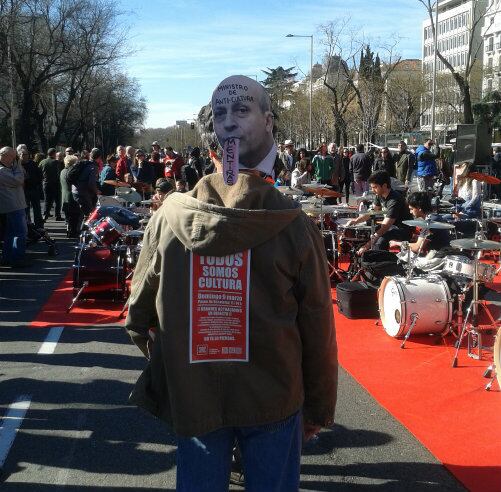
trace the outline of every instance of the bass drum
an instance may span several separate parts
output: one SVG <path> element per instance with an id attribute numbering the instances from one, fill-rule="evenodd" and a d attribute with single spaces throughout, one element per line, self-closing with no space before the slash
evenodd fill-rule
<path id="1" fill-rule="evenodd" d="M 415 313 L 418 317 L 411 335 L 426 334 L 442 334 L 447 332 L 452 321 L 453 309 L 453 302 L 448 285 L 444 279 L 437 274 L 407 279 L 401 276 L 385 277 L 378 291 L 378 301 L 381 320 L 384 328 L 388 335 L 396 338 L 405 336 L 412 322 L 413 316 Z"/>
<path id="2" fill-rule="evenodd" d="M 75 296 L 79 289 L 87 282 L 88 284 L 84 289 L 80 297 L 82 299 L 111 299 L 115 301 L 122 301 L 128 298 L 128 291 L 126 279 L 126 268 L 125 255 L 123 249 L 113 250 L 106 247 L 89 247 L 86 245 L 80 245 L 77 250 L 73 266 L 73 292 Z"/>

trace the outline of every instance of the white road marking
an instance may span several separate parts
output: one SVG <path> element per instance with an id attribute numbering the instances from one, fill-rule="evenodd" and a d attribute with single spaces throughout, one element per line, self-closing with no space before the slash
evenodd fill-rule
<path id="1" fill-rule="evenodd" d="M 21 395 L 9 406 L 8 410 L 1 423 L 0 430 L 0 468 L 2 468 L 5 462 L 16 436 L 17 432 L 20 427 L 28 409 L 31 403 L 31 395 Z"/>
<path id="2" fill-rule="evenodd" d="M 38 352 L 39 355 L 42 354 L 48 355 L 53 354 L 57 345 L 59 339 L 64 329 L 64 325 L 60 327 L 54 327 L 50 329 L 44 342 Z"/>

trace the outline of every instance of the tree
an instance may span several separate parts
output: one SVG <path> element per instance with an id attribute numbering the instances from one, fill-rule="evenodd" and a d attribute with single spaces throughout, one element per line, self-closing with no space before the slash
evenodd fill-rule
<path id="1" fill-rule="evenodd" d="M 476 122 L 488 124 L 489 132 L 491 132 L 495 129 L 501 128 L 501 93 L 498 91 L 494 91 L 489 93 L 478 103 L 473 106 L 473 110 Z"/>
<path id="2" fill-rule="evenodd" d="M 345 20 L 327 24 L 321 27 L 323 34 L 323 43 L 326 47 L 326 60 L 335 60 L 334 64 L 336 76 L 329 78 L 329 71 L 333 71 L 329 62 L 324 83 L 334 95 L 333 103 L 331 107 L 337 127 L 336 134 L 336 140 L 340 131 L 346 144 L 348 132 L 347 113 L 351 113 L 350 123 L 353 131 L 358 131 L 362 142 L 374 142 L 377 134 L 383 101 L 386 91 L 386 81 L 398 66 L 400 62 L 400 57 L 396 56 L 394 51 L 398 43 L 397 39 L 390 39 L 386 42 L 377 46 L 377 51 L 372 49 L 370 43 L 365 40 L 359 28 L 352 28 L 349 20 Z M 354 114 L 351 107 L 352 103 L 356 103 L 358 114 Z M 385 54 L 382 61 L 380 53 Z M 358 128 L 353 127 L 358 122 Z"/>
<path id="3" fill-rule="evenodd" d="M 482 43 L 479 39 L 478 34 L 482 22 L 486 4 L 485 0 L 473 1 L 471 23 L 468 30 L 469 34 L 464 70 L 453 66 L 439 48 L 437 51 L 437 57 L 450 72 L 457 86 L 461 97 L 460 102 L 463 112 L 463 123 L 468 124 L 473 123 L 472 97 L 471 90 L 472 85 L 471 80 L 475 73 L 481 71 L 480 63 L 482 59 L 479 57 L 482 47 Z M 434 21 L 434 2 L 431 0 L 418 0 L 425 8 L 428 14 L 430 20 L 433 39 L 437 39 L 436 27 Z M 491 3 L 486 12 L 490 12 L 495 2 Z"/>
<path id="4" fill-rule="evenodd" d="M 323 80 L 324 86 L 331 92 L 332 96 L 330 107 L 333 116 L 334 136 L 334 140 L 338 146 L 342 140 L 344 145 L 348 145 L 348 123 L 346 116 L 349 108 L 356 96 L 353 86 L 347 80 L 348 76 L 351 72 L 346 63 L 340 55 L 341 47 L 339 40 L 345 25 L 341 25 L 339 29 L 337 24 L 331 22 L 319 28 L 323 34 L 323 43 L 326 49 L 324 66 L 325 70 Z"/>
<path id="5" fill-rule="evenodd" d="M 386 133 L 405 133 L 410 132 L 419 127 L 420 119 L 425 110 L 430 106 L 424 102 L 423 98 L 425 91 L 425 84 L 421 69 L 421 62 L 417 60 L 402 60 L 399 68 L 388 79 L 386 86 L 385 111 L 387 112 Z"/>
<path id="6" fill-rule="evenodd" d="M 17 105 L 21 109 L 18 124 L 18 133 L 21 141 L 32 147 L 37 140 L 44 151 L 51 144 L 59 142 L 65 131 L 71 109 L 83 85 L 101 66 L 110 68 L 120 57 L 125 55 L 125 29 L 120 29 L 117 22 L 119 14 L 111 0 L 9 0 L 0 0 L 2 4 L 0 22 L 0 51 L 5 59 L 5 53 L 11 54 L 8 61 L 16 76 Z"/>
<path id="7" fill-rule="evenodd" d="M 286 68 L 286 69 L 281 66 L 272 69 L 262 70 L 262 71 L 267 77 L 261 82 L 266 89 L 270 97 L 275 110 L 279 112 L 291 97 L 293 92 L 293 88 L 297 74 L 298 73 L 291 73 L 294 67 Z"/>

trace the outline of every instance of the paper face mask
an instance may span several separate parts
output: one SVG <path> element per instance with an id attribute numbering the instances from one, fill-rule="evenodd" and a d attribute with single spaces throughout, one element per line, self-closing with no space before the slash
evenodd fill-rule
<path id="1" fill-rule="evenodd" d="M 223 150 L 223 170 L 226 183 L 231 185 L 237 181 L 239 167 L 254 168 L 267 155 L 273 144 L 272 130 L 273 122 L 270 109 L 264 106 L 263 101 L 267 101 L 267 96 L 263 87 L 255 81 L 245 76 L 231 76 L 221 82 L 213 92 L 212 103 L 214 130 L 217 138 Z"/>

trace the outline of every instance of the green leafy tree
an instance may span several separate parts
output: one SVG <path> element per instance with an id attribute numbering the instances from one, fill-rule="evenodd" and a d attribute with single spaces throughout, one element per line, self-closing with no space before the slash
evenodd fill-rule
<path id="1" fill-rule="evenodd" d="M 275 68 L 270 68 L 261 71 L 267 76 L 262 82 L 267 91 L 270 96 L 273 106 L 278 113 L 283 108 L 287 101 L 289 101 L 293 94 L 293 88 L 297 74 L 292 72 L 295 67 L 285 68 L 281 66 Z"/>

